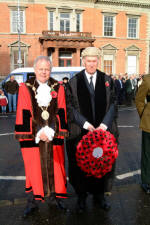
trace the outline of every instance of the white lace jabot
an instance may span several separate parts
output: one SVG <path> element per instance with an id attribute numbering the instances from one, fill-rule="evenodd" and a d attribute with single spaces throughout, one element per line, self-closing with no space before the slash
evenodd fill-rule
<path id="1" fill-rule="evenodd" d="M 52 97 L 50 93 L 51 92 L 51 88 L 46 84 L 48 83 L 38 83 L 40 84 L 38 88 L 37 89 L 37 93 L 35 97 L 37 100 L 37 102 L 40 107 L 43 106 L 47 107 L 52 99 Z"/>

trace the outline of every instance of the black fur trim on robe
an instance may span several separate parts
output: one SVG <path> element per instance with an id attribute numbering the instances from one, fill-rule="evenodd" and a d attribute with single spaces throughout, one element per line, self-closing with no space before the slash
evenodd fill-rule
<path id="1" fill-rule="evenodd" d="M 99 126 L 103 119 L 105 115 L 106 111 L 106 93 L 105 80 L 102 72 L 97 71 L 97 79 L 95 89 L 95 123 L 92 114 L 92 105 L 91 103 L 92 99 L 89 92 L 88 88 L 85 81 L 84 75 L 84 71 L 80 71 L 82 72 L 78 74 L 77 81 L 77 92 L 80 109 L 81 114 L 87 119 L 87 121 L 94 125 L 95 127 Z"/>
<path id="2" fill-rule="evenodd" d="M 15 131 L 18 132 L 30 132 L 30 122 L 31 112 L 29 110 L 25 110 L 25 108 L 22 113 L 23 113 L 23 124 L 15 125 Z"/>
<path id="3" fill-rule="evenodd" d="M 60 121 L 61 129 L 67 129 L 67 124 L 65 120 L 65 112 L 63 108 L 59 108 L 58 111 L 58 113 L 57 113 L 59 117 Z"/>
<path id="4" fill-rule="evenodd" d="M 20 147 L 22 148 L 26 148 L 39 147 L 39 145 L 34 142 L 36 141 L 30 140 L 26 140 L 24 141 L 20 141 Z"/>

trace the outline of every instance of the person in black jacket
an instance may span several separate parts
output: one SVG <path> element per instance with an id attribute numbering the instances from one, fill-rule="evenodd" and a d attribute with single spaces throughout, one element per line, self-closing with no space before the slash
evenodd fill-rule
<path id="1" fill-rule="evenodd" d="M 104 197 L 104 192 L 111 192 L 112 183 L 114 172 L 114 166 L 111 172 L 107 173 L 105 176 L 100 179 L 92 177 L 87 177 L 85 173 L 77 166 L 76 157 L 76 147 L 82 136 L 88 133 L 88 131 L 92 131 L 101 129 L 111 131 L 117 138 L 118 134 L 116 122 L 116 114 L 117 110 L 114 83 L 111 77 L 102 72 L 97 69 L 99 60 L 100 52 L 99 48 L 91 47 L 87 47 L 82 53 L 82 57 L 85 70 L 83 70 L 70 79 L 66 91 L 66 96 L 68 116 L 68 127 L 70 134 L 66 141 L 66 147 L 68 156 L 69 168 L 69 180 L 74 188 L 78 198 L 78 209 L 80 213 L 85 209 L 87 193 L 93 194 L 94 200 L 98 201 L 99 206 L 105 210 L 109 210 L 110 206 L 106 201 Z"/>
<path id="2" fill-rule="evenodd" d="M 8 104 L 9 112 L 16 112 L 17 99 L 17 95 L 19 87 L 19 86 L 14 76 L 11 76 L 9 81 L 6 82 L 4 88 L 7 93 L 8 97 Z"/>

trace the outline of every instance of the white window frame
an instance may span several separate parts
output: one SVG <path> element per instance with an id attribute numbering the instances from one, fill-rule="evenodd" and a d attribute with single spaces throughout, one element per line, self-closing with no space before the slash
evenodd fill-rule
<path id="1" fill-rule="evenodd" d="M 127 38 L 130 39 L 138 39 L 139 37 L 139 17 L 141 16 L 133 15 L 128 15 L 127 20 Z M 129 19 L 136 19 L 137 23 L 136 24 L 136 37 L 129 37 Z"/>
<path id="2" fill-rule="evenodd" d="M 11 9 L 11 33 L 18 33 L 18 28 L 17 26 L 16 30 L 13 30 L 14 23 L 12 23 L 16 21 L 13 21 L 13 12 L 16 12 L 18 15 L 18 10 L 17 9 L 13 9 L 12 11 Z M 22 23 L 23 27 L 22 25 L 23 30 L 21 31 L 20 29 L 20 33 L 25 33 L 26 32 L 25 27 L 26 27 L 25 22 L 25 10 L 24 9 L 20 9 L 20 12 L 23 12 L 22 20 L 23 19 Z M 16 22 L 16 27 L 17 25 L 17 20 Z"/>
<path id="3" fill-rule="evenodd" d="M 111 14 L 113 13 L 103 13 L 103 37 L 114 38 L 116 35 L 116 13 Z M 105 35 L 104 32 L 105 29 L 104 28 L 105 17 L 112 17 L 113 19 L 113 35 L 111 36 Z"/>

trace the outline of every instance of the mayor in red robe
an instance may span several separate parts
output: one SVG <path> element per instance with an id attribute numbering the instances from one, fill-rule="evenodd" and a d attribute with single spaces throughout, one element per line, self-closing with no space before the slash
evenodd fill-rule
<path id="1" fill-rule="evenodd" d="M 20 85 L 18 99 L 15 130 L 15 135 L 20 144 L 24 163 L 26 179 L 26 192 L 33 192 L 33 202 L 37 202 L 36 200 L 44 201 L 46 197 L 55 196 L 56 199 L 66 197 L 66 176 L 64 162 L 64 139 L 67 135 L 67 130 L 66 109 L 64 88 L 62 84 L 50 77 L 51 64 L 48 57 L 40 56 L 35 60 L 34 66 L 35 70 L 35 76 Z M 28 205 L 25 211 L 25 215 L 29 214 L 36 207 Z M 43 95 L 47 89 L 47 94 Z M 48 101 L 45 103 L 47 97 Z"/>

